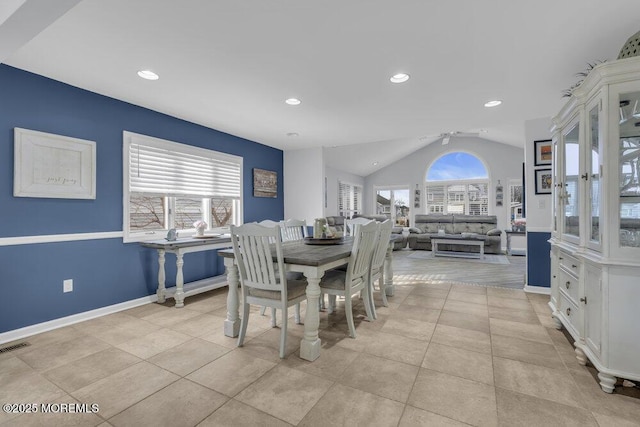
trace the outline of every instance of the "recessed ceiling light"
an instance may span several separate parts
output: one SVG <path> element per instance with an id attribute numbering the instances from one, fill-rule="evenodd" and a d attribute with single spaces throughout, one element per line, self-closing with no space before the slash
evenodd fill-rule
<path id="1" fill-rule="evenodd" d="M 500 100 L 489 100 L 491 101 L 487 101 L 484 105 L 486 107 L 493 107 L 498 106 L 502 104 L 502 101 Z"/>
<path id="2" fill-rule="evenodd" d="M 482 133 L 487 133 L 490 132 L 486 129 L 480 129 L 479 132 Z"/>
<path id="3" fill-rule="evenodd" d="M 151 80 L 158 80 L 159 78 L 158 74 L 155 73 L 149 70 L 141 70 L 137 72 L 138 76 L 144 79 Z"/>
<path id="4" fill-rule="evenodd" d="M 296 132 L 290 132 L 286 134 L 286 136 L 291 137 L 296 137 L 300 135 Z"/>
<path id="5" fill-rule="evenodd" d="M 299 99 L 295 98 L 290 98 L 285 100 L 285 102 L 289 105 L 298 105 L 302 102 Z"/>
<path id="6" fill-rule="evenodd" d="M 404 73 L 400 73 L 393 75 L 390 79 L 391 82 L 396 83 L 402 83 L 407 81 L 410 77 L 408 74 Z"/>
<path id="7" fill-rule="evenodd" d="M 373 166 L 377 166 L 378 165 L 378 161 L 376 161 L 372 163 Z"/>

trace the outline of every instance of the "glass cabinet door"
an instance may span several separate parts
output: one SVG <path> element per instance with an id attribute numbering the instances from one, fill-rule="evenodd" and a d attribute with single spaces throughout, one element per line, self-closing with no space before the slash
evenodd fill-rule
<path id="1" fill-rule="evenodd" d="M 564 187 L 563 195 L 564 207 L 564 233 L 576 237 L 580 237 L 579 224 L 579 180 L 580 176 L 579 171 L 580 160 L 579 145 L 579 125 L 577 122 L 564 136 L 564 179 L 563 183 Z"/>
<path id="2" fill-rule="evenodd" d="M 595 243 L 600 243 L 600 184 L 601 142 L 599 117 L 600 105 L 599 103 L 589 111 L 588 122 L 590 149 L 587 160 L 587 170 L 589 174 L 585 176 L 587 184 L 590 201 L 587 208 L 591 215 L 588 215 L 590 240 Z"/>
<path id="3" fill-rule="evenodd" d="M 620 225 L 620 247 L 640 247 L 640 92 L 620 94 L 619 153 L 620 199 L 619 207 Z"/>

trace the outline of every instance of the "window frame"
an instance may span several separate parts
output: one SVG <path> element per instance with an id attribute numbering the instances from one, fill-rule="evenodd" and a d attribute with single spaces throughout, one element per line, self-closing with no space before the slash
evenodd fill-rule
<path id="1" fill-rule="evenodd" d="M 347 218 L 352 218 L 356 214 L 362 214 L 363 210 L 363 194 L 364 186 L 361 184 L 338 180 L 338 214 Z M 350 194 L 348 206 L 345 208 L 345 203 L 343 203 L 343 193 L 342 186 L 347 186 Z"/>
<path id="2" fill-rule="evenodd" d="M 487 207 L 486 214 L 474 215 L 475 216 L 487 216 L 491 215 L 491 187 L 489 178 L 483 178 L 479 179 L 447 180 L 425 181 L 426 206 L 425 207 L 427 214 L 449 214 L 448 210 L 448 206 L 451 201 L 457 202 L 464 201 L 464 207 L 465 215 L 472 215 L 470 209 L 470 202 L 479 202 L 479 200 L 470 200 L 469 185 L 474 185 L 478 184 L 487 186 Z M 429 191 L 429 186 L 443 186 L 444 190 L 443 202 L 442 205 L 433 203 L 434 198 Z M 457 200 L 459 191 L 455 191 L 455 199 L 450 201 L 448 187 L 457 185 L 461 185 L 465 187 L 464 196 L 463 200 Z M 437 208 L 441 208 L 441 212 L 431 212 L 432 205 Z"/>
<path id="3" fill-rule="evenodd" d="M 212 195 L 178 195 L 159 192 L 145 193 L 130 190 L 130 157 L 132 144 L 142 143 L 155 147 L 169 148 L 177 152 L 232 162 L 239 166 L 239 197 L 223 196 L 233 201 L 233 216 L 230 222 L 236 225 L 241 225 L 243 218 L 243 203 L 244 189 L 243 182 L 244 170 L 242 157 L 209 149 L 162 139 L 126 131 L 123 131 L 123 243 L 140 242 L 159 239 L 165 237 L 169 229 L 174 228 L 175 222 L 175 205 L 177 197 L 202 199 L 201 219 L 208 224 L 207 231 L 224 234 L 229 232 L 229 226 L 212 227 L 211 199 L 220 196 Z M 165 228 L 156 230 L 150 230 L 130 231 L 130 203 L 131 193 L 146 194 L 156 197 L 162 197 L 165 206 L 164 219 Z M 195 234 L 195 227 L 176 230 L 182 236 Z"/>

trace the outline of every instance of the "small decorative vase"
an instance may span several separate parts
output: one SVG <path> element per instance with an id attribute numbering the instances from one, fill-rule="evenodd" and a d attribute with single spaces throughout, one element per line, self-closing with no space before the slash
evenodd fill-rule
<path id="1" fill-rule="evenodd" d="M 197 227 L 196 230 L 196 235 L 199 236 L 203 236 L 204 234 L 205 228 L 204 226 L 202 227 Z"/>

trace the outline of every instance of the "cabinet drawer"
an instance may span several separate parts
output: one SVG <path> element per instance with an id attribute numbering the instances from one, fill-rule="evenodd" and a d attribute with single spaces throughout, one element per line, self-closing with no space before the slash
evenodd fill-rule
<path id="1" fill-rule="evenodd" d="M 558 260 L 559 260 L 559 266 L 572 273 L 578 278 L 579 272 L 579 268 L 580 264 L 578 259 L 564 252 L 560 252 Z"/>
<path id="2" fill-rule="evenodd" d="M 565 326 L 576 340 L 577 338 L 582 336 L 583 331 L 582 330 L 581 313 L 579 307 L 570 300 L 564 292 L 560 292 L 559 298 L 560 300 L 560 307 L 559 312 Z"/>
<path id="3" fill-rule="evenodd" d="M 568 273 L 562 269 L 559 269 L 557 274 L 558 278 L 558 286 L 560 290 L 564 293 L 569 296 L 573 303 L 577 305 L 578 304 L 579 288 L 579 282 L 577 278 L 571 274 Z"/>

